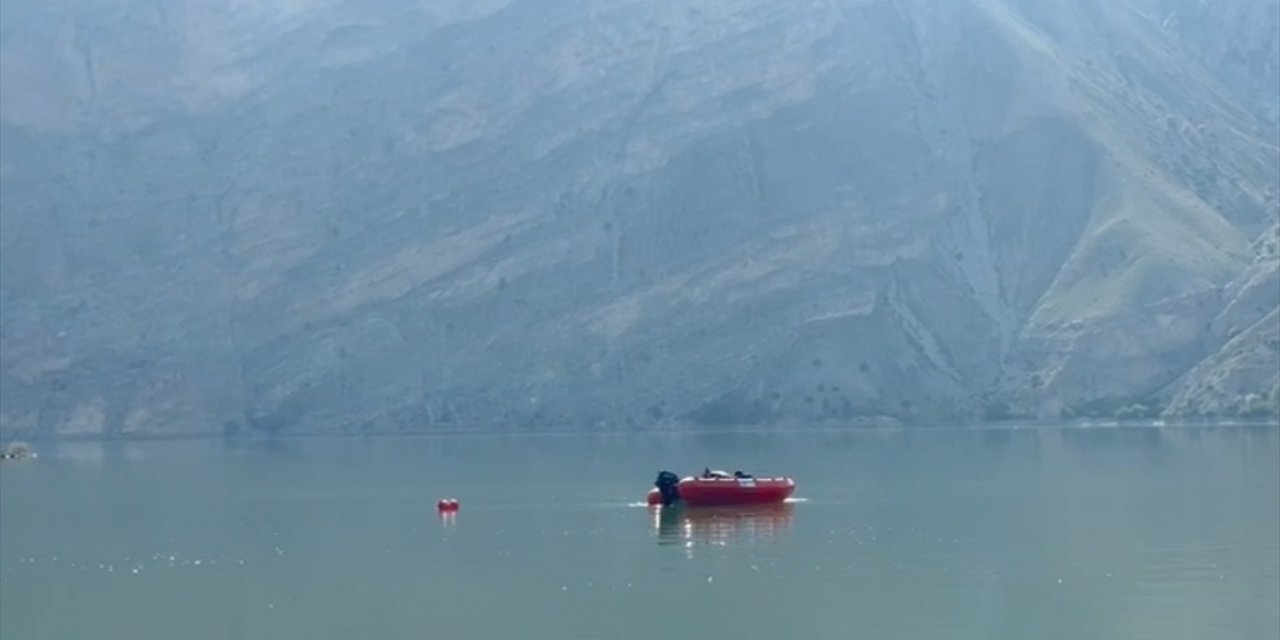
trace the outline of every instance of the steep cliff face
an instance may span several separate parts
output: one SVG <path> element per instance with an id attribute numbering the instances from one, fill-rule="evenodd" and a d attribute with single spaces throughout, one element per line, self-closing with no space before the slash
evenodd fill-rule
<path id="1" fill-rule="evenodd" d="M 1250 417 L 1274 416 L 1280 409 L 1280 226 L 1272 226 L 1255 241 L 1255 262 L 1223 289 L 1216 315 L 1205 331 L 1205 342 L 1214 347 L 1213 352 L 1173 386 L 1174 395 L 1168 413 L 1179 416 L 1227 416 L 1244 415 Z"/>
<path id="2" fill-rule="evenodd" d="M 1274 133 L 1280 121 L 1280 3 L 1269 1 L 1218 3 L 1201 0 L 1149 0 L 1140 7 L 1151 21 L 1157 21 L 1162 30 L 1173 35 L 1200 59 L 1230 93 L 1246 108 L 1254 112 Z"/>
<path id="3" fill-rule="evenodd" d="M 0 395 L 0 428 L 10 434 L 400 429 L 448 425 L 638 425 L 681 419 L 710 424 L 887 416 L 909 421 L 1074 413 L 1144 400 L 1192 414 L 1205 403 L 1202 380 L 1232 378 L 1232 395 L 1266 395 L 1267 332 L 1275 324 L 1274 267 L 1260 248 L 1275 230 L 1280 156 L 1266 106 L 1201 51 L 1228 36 L 1192 38 L 1152 15 L 1148 2 L 984 0 L 670 4 L 624 0 L 597 2 L 133 2 L 7 2 L 0 17 Z M 1246 79 L 1265 84 L 1277 50 L 1261 45 L 1262 63 Z M 1265 17 L 1276 2 L 1249 2 Z"/>

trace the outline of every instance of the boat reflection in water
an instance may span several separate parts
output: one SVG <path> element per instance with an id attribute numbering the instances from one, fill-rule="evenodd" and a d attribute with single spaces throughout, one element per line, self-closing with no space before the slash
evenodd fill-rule
<path id="1" fill-rule="evenodd" d="M 772 541 L 790 529 L 793 516 L 793 503 L 778 503 L 763 505 L 708 507 L 693 507 L 685 505 L 649 507 L 653 525 L 660 545 L 678 545 L 689 547 L 698 544 L 723 546 Z"/>

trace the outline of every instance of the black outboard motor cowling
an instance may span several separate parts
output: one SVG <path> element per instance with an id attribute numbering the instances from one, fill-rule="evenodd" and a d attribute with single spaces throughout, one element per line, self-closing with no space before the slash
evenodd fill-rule
<path id="1" fill-rule="evenodd" d="M 680 479 L 677 475 L 669 471 L 664 470 L 659 473 L 654 485 L 658 488 L 662 498 L 662 505 L 669 506 L 674 502 L 679 499 L 678 484 Z"/>

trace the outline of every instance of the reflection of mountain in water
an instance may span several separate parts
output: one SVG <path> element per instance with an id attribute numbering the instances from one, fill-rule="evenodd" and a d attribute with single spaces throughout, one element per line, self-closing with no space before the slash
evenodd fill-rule
<path id="1" fill-rule="evenodd" d="M 660 544 L 706 544 L 723 545 L 771 541 L 789 529 L 793 518 L 793 505 L 789 503 L 730 507 L 651 507 L 652 522 Z"/>

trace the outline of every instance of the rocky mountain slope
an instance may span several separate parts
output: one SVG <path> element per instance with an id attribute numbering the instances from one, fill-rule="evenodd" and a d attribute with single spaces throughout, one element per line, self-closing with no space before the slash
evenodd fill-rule
<path id="1" fill-rule="evenodd" d="M 647 0 L 398 0 L 10 1 L 0 11 L 0 429 L 5 435 L 353 431 L 485 426 L 527 427 L 886 420 L 924 423 L 984 418 L 1273 412 L 1280 359 L 1276 238 L 1280 199 L 1275 70 L 1280 69 L 1277 0 L 1241 0 L 1219 13 L 1194 0 L 903 0 L 666 3 Z"/>

